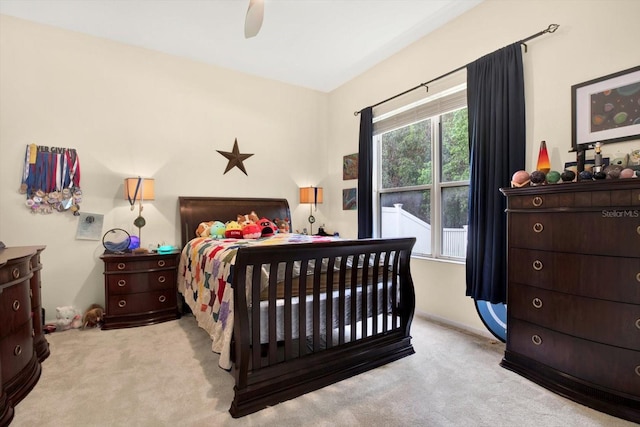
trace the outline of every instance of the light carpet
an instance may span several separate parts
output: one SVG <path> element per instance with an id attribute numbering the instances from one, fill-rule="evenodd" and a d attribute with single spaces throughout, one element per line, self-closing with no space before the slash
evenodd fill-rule
<path id="1" fill-rule="evenodd" d="M 16 408 L 12 426 L 305 426 L 544 426 L 619 427 L 637 425 L 591 409 L 559 396 L 499 366 L 505 344 L 489 338 L 475 335 L 418 317 L 413 321 L 412 334 L 416 354 L 239 419 L 233 419 L 228 412 L 233 396 L 233 375 L 219 368 L 207 334 L 197 326 L 193 317 L 185 316 L 178 320 L 143 327 L 115 330 L 73 330 L 47 335 L 52 355 L 43 363 L 42 376 L 33 390 Z"/>

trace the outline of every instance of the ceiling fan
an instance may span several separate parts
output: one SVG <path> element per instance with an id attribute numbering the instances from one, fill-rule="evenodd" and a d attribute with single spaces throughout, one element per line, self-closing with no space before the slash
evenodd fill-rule
<path id="1" fill-rule="evenodd" d="M 250 0 L 246 15 L 245 21 L 245 25 L 244 30 L 245 38 L 251 38 L 256 36 L 260 30 L 262 25 L 264 14 L 264 0 Z"/>

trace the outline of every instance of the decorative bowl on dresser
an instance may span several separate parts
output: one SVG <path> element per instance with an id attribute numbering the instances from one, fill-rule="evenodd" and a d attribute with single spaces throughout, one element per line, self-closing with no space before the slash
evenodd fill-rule
<path id="1" fill-rule="evenodd" d="M 100 257 L 104 262 L 105 292 L 105 312 L 102 330 L 147 325 L 179 318 L 177 302 L 177 275 L 178 261 L 180 253 L 176 252 L 164 254 L 153 253 L 137 254 L 132 253 L 116 254 L 105 254 Z"/>
<path id="2" fill-rule="evenodd" d="M 39 380 L 41 372 L 41 363 L 49 354 L 49 346 L 43 334 L 40 295 L 41 282 L 40 277 L 40 255 L 45 246 L 31 246 L 29 247 L 10 247 L 0 250 L 0 422 L 0 426 L 8 425 L 13 418 L 14 408 L 29 392 Z"/>
<path id="3" fill-rule="evenodd" d="M 507 197 L 508 241 L 507 335 L 506 351 L 501 365 L 561 395 L 593 408 L 630 421 L 640 422 L 640 179 L 621 179 L 558 184 L 521 188 L 506 188 L 501 190 Z"/>

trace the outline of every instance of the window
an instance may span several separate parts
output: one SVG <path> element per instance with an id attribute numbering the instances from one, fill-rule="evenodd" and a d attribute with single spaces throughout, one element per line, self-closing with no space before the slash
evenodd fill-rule
<path id="1" fill-rule="evenodd" d="M 394 112 L 374 118 L 374 142 L 376 153 L 376 179 L 377 209 L 376 222 L 380 237 L 412 236 L 417 238 L 414 255 L 461 260 L 466 257 L 468 209 L 469 168 L 468 126 L 466 102 L 466 88 L 462 85 Z"/>

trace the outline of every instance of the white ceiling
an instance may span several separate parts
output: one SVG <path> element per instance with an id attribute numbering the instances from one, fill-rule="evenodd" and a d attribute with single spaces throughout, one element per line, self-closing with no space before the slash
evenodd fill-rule
<path id="1" fill-rule="evenodd" d="M 258 35 L 250 39 L 244 39 L 244 22 L 249 0 L 0 0 L 0 13 L 171 54 L 259 76 L 326 92 L 334 89 L 480 3 L 483 0 L 265 0 L 264 23 Z"/>

